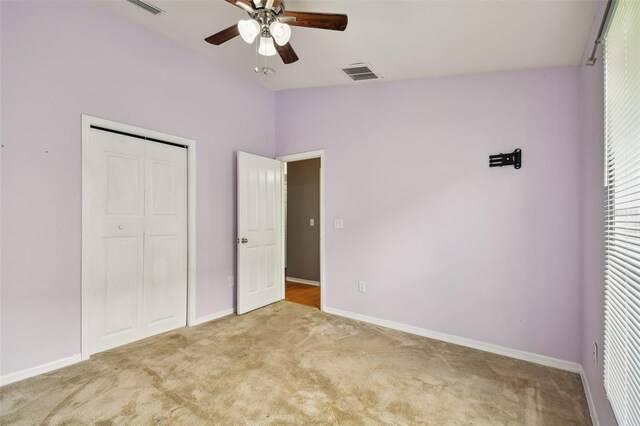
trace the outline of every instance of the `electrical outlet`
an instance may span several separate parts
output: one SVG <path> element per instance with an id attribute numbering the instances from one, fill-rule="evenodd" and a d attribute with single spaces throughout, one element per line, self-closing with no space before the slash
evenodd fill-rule
<path id="1" fill-rule="evenodd" d="M 358 283 L 358 291 L 361 292 L 366 292 L 366 282 L 362 280 L 359 280 Z"/>
<path id="2" fill-rule="evenodd" d="M 598 366 L 598 346 L 596 342 L 594 342 L 593 345 L 593 359 L 594 365 Z"/>
<path id="3" fill-rule="evenodd" d="M 229 287 L 233 287 L 235 283 L 235 281 L 234 276 L 228 276 L 227 280 Z"/>
<path id="4" fill-rule="evenodd" d="M 337 229 L 342 229 L 344 228 L 344 224 L 343 219 L 337 218 L 335 219 L 334 220 L 334 228 Z"/>

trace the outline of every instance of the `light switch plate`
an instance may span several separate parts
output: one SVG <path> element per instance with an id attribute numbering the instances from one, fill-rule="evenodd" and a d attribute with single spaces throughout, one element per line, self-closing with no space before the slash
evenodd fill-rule
<path id="1" fill-rule="evenodd" d="M 359 280 L 358 283 L 358 291 L 361 292 L 366 292 L 366 282 L 362 280 Z"/>
<path id="2" fill-rule="evenodd" d="M 227 280 L 228 284 L 230 287 L 234 286 L 235 282 L 234 276 L 228 276 Z"/>
<path id="3" fill-rule="evenodd" d="M 339 218 L 336 218 L 334 221 L 334 228 L 337 229 L 343 229 L 344 227 L 343 219 Z"/>
<path id="4" fill-rule="evenodd" d="M 315 223 L 315 219 L 311 218 L 309 221 L 309 223 L 310 227 L 314 227 Z"/>

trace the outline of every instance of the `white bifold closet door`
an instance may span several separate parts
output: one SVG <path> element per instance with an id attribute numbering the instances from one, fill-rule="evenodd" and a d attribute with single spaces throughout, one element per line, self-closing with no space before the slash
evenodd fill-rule
<path id="1" fill-rule="evenodd" d="M 87 218 L 89 225 L 89 310 L 89 353 L 95 353 L 186 325 L 187 297 L 187 149 L 91 128 L 90 142 L 89 207 Z"/>

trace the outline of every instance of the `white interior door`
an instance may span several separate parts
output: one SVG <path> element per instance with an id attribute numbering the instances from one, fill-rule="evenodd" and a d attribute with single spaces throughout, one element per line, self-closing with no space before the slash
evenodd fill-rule
<path id="1" fill-rule="evenodd" d="M 284 277 L 284 268 L 282 244 L 282 170 L 280 161 L 238 151 L 238 175 L 237 182 L 238 212 L 237 297 L 237 313 L 242 314 L 283 299 L 282 284 Z"/>
<path id="2" fill-rule="evenodd" d="M 142 326 L 141 310 L 143 269 L 144 243 L 145 141 L 120 135 L 92 129 L 89 184 L 91 185 L 89 204 L 89 271 L 90 325 L 91 353 L 124 344 L 136 339 Z"/>
<path id="3" fill-rule="evenodd" d="M 88 295 L 89 353 L 94 353 L 118 346 L 186 324 L 187 258 L 186 187 L 186 149 L 162 145 L 136 138 L 94 129 L 90 129 L 87 214 L 88 226 Z"/>
<path id="4" fill-rule="evenodd" d="M 187 149 L 162 143 L 146 142 L 146 153 L 145 172 L 146 176 L 145 205 L 143 312 L 143 327 L 145 336 L 153 335 L 186 325 L 187 303 Z"/>

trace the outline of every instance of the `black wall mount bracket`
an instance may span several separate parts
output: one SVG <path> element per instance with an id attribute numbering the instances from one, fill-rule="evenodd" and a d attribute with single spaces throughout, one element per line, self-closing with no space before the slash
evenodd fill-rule
<path id="1" fill-rule="evenodd" d="M 515 169 L 521 169 L 522 153 L 521 149 L 517 148 L 511 153 L 504 154 L 502 153 L 495 155 L 489 155 L 489 167 L 501 167 L 506 166 L 513 165 Z"/>

